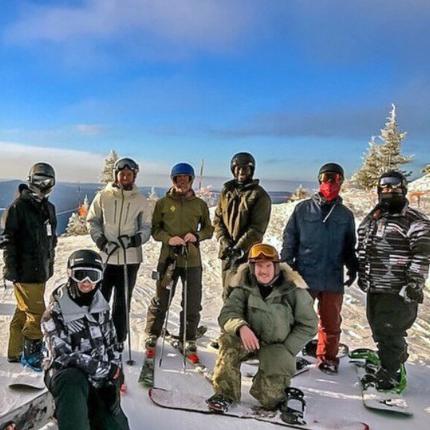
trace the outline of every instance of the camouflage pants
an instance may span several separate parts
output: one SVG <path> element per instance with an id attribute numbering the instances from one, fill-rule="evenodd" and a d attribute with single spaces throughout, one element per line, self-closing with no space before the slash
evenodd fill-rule
<path id="1" fill-rule="evenodd" d="M 254 354 L 248 353 L 243 347 L 239 337 L 223 334 L 219 339 L 220 347 L 214 371 L 213 380 L 213 386 L 216 393 L 224 396 L 236 402 L 240 402 L 241 392 L 241 377 L 240 368 L 241 362 L 253 357 L 258 358 L 260 362 L 258 371 L 254 377 L 252 385 L 250 390 L 250 394 L 259 401 L 264 408 L 273 409 L 282 401 L 285 396 L 285 388 L 289 386 L 291 377 L 296 371 L 295 357 L 290 354 L 282 344 L 276 344 L 263 346 Z"/>
<path id="2" fill-rule="evenodd" d="M 14 359 L 18 358 L 22 352 L 24 341 L 24 337 L 33 340 L 38 340 L 43 338 L 40 326 L 41 317 L 45 310 L 44 296 L 45 288 L 45 283 L 14 283 L 14 291 L 17 303 L 14 315 L 10 324 L 10 331 L 8 349 L 8 357 Z"/>

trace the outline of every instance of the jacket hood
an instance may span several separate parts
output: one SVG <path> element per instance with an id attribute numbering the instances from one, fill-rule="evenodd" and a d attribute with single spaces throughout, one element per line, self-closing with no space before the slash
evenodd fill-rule
<path id="1" fill-rule="evenodd" d="M 65 322 L 68 323 L 82 318 L 89 315 L 109 311 L 109 304 L 104 298 L 100 290 L 97 290 L 89 307 L 79 307 L 69 296 L 66 284 L 62 284 L 54 293 L 54 297 L 58 304 Z"/>
<path id="2" fill-rule="evenodd" d="M 296 288 L 307 289 L 308 287 L 306 283 L 302 277 L 298 272 L 293 270 L 287 263 L 280 263 L 280 277 L 282 277 L 282 285 L 279 287 L 274 287 L 282 290 L 287 289 L 291 289 L 293 283 Z M 251 274 L 249 263 L 245 263 L 240 265 L 235 275 L 232 277 L 230 286 L 231 288 L 240 287 L 248 287 L 252 288 L 255 282 Z"/>

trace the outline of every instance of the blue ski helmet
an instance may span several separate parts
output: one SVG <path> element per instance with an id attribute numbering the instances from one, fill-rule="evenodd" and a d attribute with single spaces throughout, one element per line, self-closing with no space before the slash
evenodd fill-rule
<path id="1" fill-rule="evenodd" d="M 183 175 L 187 175 L 191 177 L 192 181 L 195 177 L 194 169 L 193 168 L 190 164 L 186 163 L 178 163 L 172 167 L 170 176 L 173 181 L 176 176 Z"/>

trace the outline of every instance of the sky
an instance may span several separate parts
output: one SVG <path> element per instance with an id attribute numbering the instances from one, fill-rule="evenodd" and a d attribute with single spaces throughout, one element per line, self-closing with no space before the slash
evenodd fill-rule
<path id="1" fill-rule="evenodd" d="M 149 185 L 167 185 L 171 166 L 178 162 L 190 162 L 198 171 L 202 158 L 205 162 L 205 174 L 212 177 L 230 177 L 230 156 L 239 151 L 250 151 L 257 160 L 256 176 L 280 185 L 284 180 L 313 181 L 321 164 L 334 161 L 343 165 L 348 176 L 358 169 L 371 137 L 379 134 L 394 102 L 400 129 L 407 132 L 402 152 L 415 158 L 407 167 L 416 176 L 430 160 L 430 2 L 426 0 L 265 0 L 27 0 L 3 1 L 0 17 L 0 178 L 24 178 L 33 162 L 46 161 L 54 164 L 59 181 L 93 182 L 98 180 L 105 156 L 114 148 L 120 155 L 134 157 L 141 165 L 140 182 Z"/>

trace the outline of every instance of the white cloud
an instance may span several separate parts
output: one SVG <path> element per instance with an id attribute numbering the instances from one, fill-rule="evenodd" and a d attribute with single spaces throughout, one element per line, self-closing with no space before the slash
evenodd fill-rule
<path id="1" fill-rule="evenodd" d="M 139 44 L 151 38 L 179 47 L 218 50 L 230 49 L 232 44 L 240 40 L 252 27 L 252 23 L 256 15 L 256 8 L 244 0 L 183 0 L 175 2 L 168 0 L 88 0 L 81 7 L 63 6 L 58 7 L 34 6 L 28 7 L 17 20 L 5 29 L 4 36 L 7 42 L 17 44 L 27 44 L 36 41 L 45 41 L 57 43 L 67 43 L 72 41 L 93 39 L 98 40 L 108 40 L 122 34 L 138 31 L 138 37 L 134 39 Z"/>
<path id="2" fill-rule="evenodd" d="M 4 179 L 25 179 L 30 168 L 34 163 L 43 161 L 52 165 L 55 169 L 58 181 L 65 182 L 88 182 L 97 183 L 101 172 L 106 154 L 102 154 L 94 152 L 48 147 L 32 146 L 19 143 L 0 141 L 0 177 Z M 142 162 L 138 160 L 141 172 L 138 178 L 139 184 L 155 175 L 165 172 L 168 180 L 168 168 L 161 164 L 149 162 Z"/>
<path id="3" fill-rule="evenodd" d="M 90 136 L 94 136 L 102 134 L 104 130 L 104 126 L 97 124 L 76 124 L 75 129 L 81 134 Z"/>

